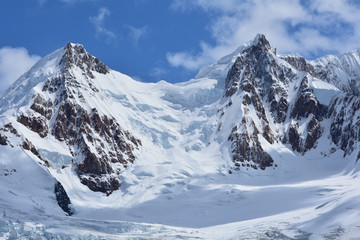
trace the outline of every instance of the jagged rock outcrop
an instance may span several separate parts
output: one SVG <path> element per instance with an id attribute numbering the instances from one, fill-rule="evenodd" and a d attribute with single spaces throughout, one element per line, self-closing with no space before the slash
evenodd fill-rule
<path id="1" fill-rule="evenodd" d="M 141 141 L 137 139 L 129 132 L 123 129 L 114 117 L 100 113 L 95 107 L 89 110 L 83 95 L 87 92 L 93 95 L 99 92 L 93 81 L 95 72 L 102 74 L 108 74 L 110 69 L 98 59 L 88 54 L 82 46 L 70 43 L 65 46 L 63 54 L 59 62 L 59 72 L 53 77 L 48 77 L 42 88 L 42 91 L 33 96 L 31 105 L 25 112 L 18 115 L 17 121 L 32 131 L 38 133 L 41 138 L 46 138 L 50 133 L 57 140 L 66 144 L 73 158 L 72 166 L 83 184 L 87 185 L 92 190 L 110 194 L 119 188 L 121 184 L 119 177 L 122 168 L 126 168 L 135 161 L 134 151 L 139 149 Z M 41 154 L 34 144 L 27 140 L 22 144 L 23 148 L 30 151 L 42 160 Z M 82 72 L 83 80 L 78 79 L 75 72 Z M 46 165 L 51 166 L 47 161 Z"/>
<path id="2" fill-rule="evenodd" d="M 309 82 L 306 76 L 302 79 L 295 102 L 291 112 L 290 117 L 293 122 L 290 126 L 289 131 L 288 138 L 293 150 L 303 153 L 311 149 L 316 147 L 316 142 L 321 136 L 323 131 L 321 127 L 320 122 L 327 114 L 327 106 L 320 104 L 312 92 L 309 86 Z M 305 118 L 310 119 L 307 124 L 306 132 L 303 133 L 304 137 L 304 141 L 300 138 L 299 127 L 297 121 Z"/>
<path id="3" fill-rule="evenodd" d="M 39 134 L 39 136 L 43 138 L 47 136 L 49 131 L 48 126 L 46 121 L 43 117 L 39 116 L 35 116 L 30 113 L 32 115 L 30 116 L 22 115 L 18 116 L 17 121 L 27 127 L 34 132 L 35 132 Z"/>
<path id="4" fill-rule="evenodd" d="M 313 115 L 310 121 L 307 126 L 307 134 L 304 147 L 304 151 L 306 151 L 316 147 L 317 140 L 322 136 L 322 133 L 323 131 L 319 122 L 314 115 Z"/>
<path id="5" fill-rule="evenodd" d="M 0 134 L 0 145 L 7 145 L 7 137 Z"/>
<path id="6" fill-rule="evenodd" d="M 71 206 L 71 202 L 64 188 L 60 182 L 56 182 L 54 189 L 55 196 L 58 203 L 58 204 L 65 213 L 67 213 L 68 216 L 70 216 L 74 214 L 74 211 Z"/>
<path id="7" fill-rule="evenodd" d="M 301 136 L 299 132 L 299 126 L 297 122 L 296 121 L 292 121 L 290 127 L 289 126 L 288 139 L 290 140 L 288 140 L 291 145 L 293 151 L 294 150 L 298 152 L 301 152 L 302 141 Z"/>
<path id="8" fill-rule="evenodd" d="M 231 143 L 232 158 L 236 168 L 249 166 L 241 163 L 246 161 L 262 169 L 274 165 L 272 157 L 264 151 L 259 139 L 260 134 L 270 145 L 277 142 L 290 145 L 291 149 L 303 154 L 316 147 L 323 133 L 322 120 L 328 117 L 328 106 L 319 102 L 310 85 L 309 80 L 317 76 L 316 68 L 300 56 L 277 56 L 275 51 L 263 35 L 258 35 L 251 45 L 242 52 L 231 67 L 225 80 L 225 92 L 224 97 L 229 99 L 236 98 L 242 98 L 242 123 L 236 123 L 228 139 Z M 299 128 L 299 122 L 307 127 Z M 289 88 L 294 85 L 294 89 Z"/>
<path id="9" fill-rule="evenodd" d="M 12 125 L 11 123 L 7 123 L 2 127 L 0 127 L 0 145 L 4 145 L 2 146 L 8 145 L 13 146 L 9 139 L 8 134 L 13 135 L 17 137 L 20 137 L 20 135 L 17 131 Z"/>
<path id="10" fill-rule="evenodd" d="M 298 91 L 297 97 L 293 108 L 290 117 L 293 118 L 299 119 L 303 118 L 307 118 L 311 114 L 317 118 L 315 119 L 321 120 L 327 113 L 327 107 L 319 103 L 319 102 L 314 95 L 311 90 L 309 86 L 308 78 L 305 76 L 301 82 L 300 88 Z"/>
<path id="11" fill-rule="evenodd" d="M 316 77 L 315 69 L 314 66 L 307 62 L 304 57 L 299 56 L 289 55 L 284 55 L 286 56 L 281 56 L 281 59 L 285 60 L 287 62 L 293 67 L 298 70 L 306 72 L 315 77 Z"/>
<path id="12" fill-rule="evenodd" d="M 230 136 L 229 136 L 228 140 L 232 142 L 232 159 L 235 164 L 235 170 L 239 170 L 240 167 L 257 169 L 259 168 L 263 170 L 268 167 L 273 165 L 273 160 L 270 155 L 263 150 L 258 138 L 259 132 L 255 125 L 252 121 L 248 122 L 244 117 L 240 125 L 235 125 Z M 252 129 L 252 132 L 249 130 Z"/>
<path id="13" fill-rule="evenodd" d="M 358 80 L 360 79 L 360 73 L 358 67 L 358 60 L 360 55 L 360 51 L 359 50 L 338 56 L 333 56 L 329 55 L 312 61 L 306 61 L 303 57 L 299 56 L 289 55 L 282 56 L 280 57 L 291 65 L 296 69 L 306 72 L 312 76 L 329 83 L 344 91 L 348 94 L 353 95 L 360 96 L 360 84 Z"/>
<path id="14" fill-rule="evenodd" d="M 351 96 L 343 95 L 334 101 L 330 107 L 329 116 L 332 120 L 330 127 L 330 133 L 332 141 L 342 150 L 344 151 L 344 156 L 348 155 L 352 153 L 356 147 L 356 143 L 360 141 L 360 119 L 359 115 L 360 105 L 360 98 L 356 96 Z"/>
<path id="15" fill-rule="evenodd" d="M 65 53 L 60 63 L 65 65 L 65 69 L 69 69 L 73 67 L 74 66 L 76 66 L 83 70 L 86 74 L 92 78 L 94 78 L 93 71 L 103 74 L 109 73 L 110 69 L 103 63 L 97 58 L 93 56 L 86 52 L 83 46 L 79 44 L 75 44 L 69 43 L 65 46 Z"/>
<path id="16" fill-rule="evenodd" d="M 135 158 L 133 151 L 141 145 L 141 141 L 132 136 L 129 132 L 123 130 L 114 118 L 106 116 L 100 116 L 96 109 L 92 109 L 89 113 L 79 105 L 75 105 L 68 101 L 59 106 L 52 129 L 52 134 L 60 141 L 65 141 L 69 147 L 75 159 L 84 159 L 82 162 L 78 163 L 75 169 L 80 178 L 82 183 L 86 184 L 91 190 L 104 192 L 108 194 L 120 187 L 120 183 L 118 176 L 120 169 L 113 166 L 119 163 L 126 168 L 128 164 L 134 163 Z M 92 151 L 95 147 L 96 152 Z"/>
<path id="17" fill-rule="evenodd" d="M 274 76 L 281 76 L 281 81 L 287 82 L 291 72 L 284 72 L 284 69 L 278 68 L 274 60 L 274 52 L 264 35 L 258 35 L 256 39 L 257 43 L 242 52 L 229 71 L 225 83 L 225 97 L 231 97 L 239 91 L 244 92 L 242 103 L 244 106 L 245 115 L 252 106 L 260 123 L 260 130 L 252 123 L 254 131 L 250 134 L 245 127 L 239 133 L 236 124 L 229 138 L 232 148 L 233 157 L 234 163 L 247 161 L 253 163 L 248 165 L 257 168 L 264 169 L 268 166 L 272 166 L 273 161 L 270 155 L 263 151 L 258 139 L 257 134 L 261 134 L 269 143 L 274 143 L 274 135 L 265 112 L 264 101 L 270 102 L 272 116 L 278 121 L 285 121 L 286 111 L 288 107 L 286 91 L 282 88 L 274 78 Z M 280 96 L 280 100 L 276 101 L 277 96 Z M 247 121 L 243 118 L 242 125 Z M 247 164 L 242 165 L 247 166 Z"/>
<path id="18" fill-rule="evenodd" d="M 45 100 L 44 97 L 43 99 L 39 93 L 35 98 L 32 105 L 31 104 L 30 108 L 44 117 L 49 120 L 52 117 L 53 113 L 53 108 L 52 110 L 53 104 L 51 100 L 52 99 Z"/>

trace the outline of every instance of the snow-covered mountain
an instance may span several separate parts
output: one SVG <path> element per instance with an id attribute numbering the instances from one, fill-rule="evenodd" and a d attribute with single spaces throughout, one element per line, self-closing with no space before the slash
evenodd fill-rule
<path id="1" fill-rule="evenodd" d="M 97 58 L 87 53 L 82 45 L 70 43 L 42 59 L 0 96 L 0 187 L 3 193 L 0 197 L 0 209 L 3 214 L 0 231 L 3 237 L 41 236 L 126 238 L 130 237 L 179 238 L 226 238 L 299 239 L 353 236 L 360 237 L 359 225 L 355 219 L 360 213 L 357 187 L 360 132 L 359 110 L 360 104 L 360 51 L 308 61 L 298 55 L 279 55 L 262 34 L 258 34 L 256 38 L 214 64 L 202 68 L 194 79 L 179 84 L 138 82 L 125 75 L 110 69 Z"/>

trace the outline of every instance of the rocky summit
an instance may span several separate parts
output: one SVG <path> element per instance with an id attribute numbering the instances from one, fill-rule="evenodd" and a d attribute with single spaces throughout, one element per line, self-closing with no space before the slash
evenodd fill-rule
<path id="1" fill-rule="evenodd" d="M 248 231 L 253 238 L 269 239 L 273 236 L 279 236 L 283 239 L 299 239 L 286 235 L 290 232 L 305 239 L 311 236 L 338 236 L 358 228 L 357 217 L 360 213 L 358 188 L 360 148 L 360 50 L 308 61 L 300 55 L 279 54 L 263 34 L 259 34 L 252 40 L 213 64 L 203 67 L 195 77 L 187 82 L 172 84 L 162 81 L 155 83 L 139 82 L 108 67 L 97 58 L 88 53 L 82 45 L 70 43 L 43 58 L 0 95 L 0 189 L 3 194 L 0 198 L 0 209 L 9 228 L 22 229 L 20 235 L 29 234 L 26 222 L 42 223 L 43 228 L 33 234 L 47 233 L 52 237 L 54 227 L 75 217 L 74 225 L 81 229 L 89 227 L 96 232 L 113 229 L 116 236 L 120 228 L 131 235 L 143 231 L 157 232 L 160 237 L 179 236 L 186 238 L 194 234 L 199 238 L 209 239 L 215 225 L 229 232 Z M 50 224 L 45 221 L 54 216 L 58 219 Z M 59 230 L 65 238 L 73 235 Z M 17 218 L 25 219 L 23 223 L 16 223 Z M 155 224 L 164 224 L 161 229 Z"/>

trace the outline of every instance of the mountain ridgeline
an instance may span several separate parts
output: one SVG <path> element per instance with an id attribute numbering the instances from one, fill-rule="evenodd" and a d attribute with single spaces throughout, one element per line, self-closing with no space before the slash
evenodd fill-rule
<path id="1" fill-rule="evenodd" d="M 345 157 L 360 158 L 359 145 L 360 138 L 360 52 L 356 51 L 338 56 L 328 56 L 311 61 L 297 55 L 279 55 L 263 35 L 259 34 L 255 39 L 212 65 L 204 67 L 196 78 L 186 83 L 173 85 L 162 82 L 154 84 L 140 83 L 110 69 L 97 58 L 86 52 L 82 45 L 70 43 L 39 61 L 35 66 L 22 76 L 0 97 L 0 144 L 12 147 L 21 147 L 47 169 L 63 185 L 62 192 L 71 190 L 71 180 L 64 180 L 73 173 L 81 183 L 91 190 L 109 195 L 121 187 L 123 179 L 127 179 L 129 169 L 135 164 L 144 164 L 152 159 L 165 162 L 176 161 L 176 156 L 185 158 L 194 152 L 207 153 L 212 148 L 222 155 L 215 160 L 226 164 L 228 173 L 247 172 L 265 172 L 271 169 L 280 169 L 279 150 L 290 152 L 294 159 L 311 154 L 324 159 L 339 151 Z M 198 163 L 202 164 L 201 159 L 197 159 Z"/>
<path id="2" fill-rule="evenodd" d="M 256 44 L 244 50 L 237 58 L 230 70 L 225 80 L 225 98 L 242 98 L 242 117 L 240 122 L 235 124 L 229 139 L 232 143 L 232 158 L 237 168 L 248 166 L 263 169 L 274 165 L 274 160 L 263 148 L 259 139 L 259 135 L 271 145 L 277 142 L 290 145 L 292 150 L 303 154 L 316 146 L 318 139 L 322 136 L 323 128 L 320 123 L 328 114 L 328 106 L 320 103 L 310 86 L 309 78 L 316 77 L 306 72 L 307 69 L 315 69 L 302 58 L 290 56 L 280 57 L 276 55 L 276 50 L 272 48 L 264 35 L 259 35 Z M 299 122 L 306 127 L 299 131 Z M 249 111 L 254 111 L 256 115 L 250 116 Z"/>
<path id="3" fill-rule="evenodd" d="M 120 166 L 125 167 L 134 162 L 135 158 L 133 151 L 141 146 L 141 141 L 123 129 L 113 116 L 99 115 L 97 108 L 89 108 L 83 95 L 84 91 L 91 95 L 95 95 L 100 91 L 92 83 L 94 78 L 93 71 L 102 74 L 109 73 L 109 68 L 98 59 L 87 53 L 82 46 L 69 43 L 65 47 L 57 62 L 58 68 L 55 74 L 49 76 L 41 85 L 41 89 L 32 95 L 30 105 L 18 113 L 16 121 L 36 133 L 43 139 L 50 135 L 57 141 L 64 143 L 72 155 L 72 167 L 82 182 L 92 190 L 109 194 L 120 187 L 120 182 L 118 176 L 120 172 Z M 39 146 L 25 138 L 23 148 L 32 152 L 48 167 L 52 165 L 39 152 Z M 81 70 L 83 80 L 78 80 L 74 69 Z M 62 168 L 67 167 L 63 164 Z"/>

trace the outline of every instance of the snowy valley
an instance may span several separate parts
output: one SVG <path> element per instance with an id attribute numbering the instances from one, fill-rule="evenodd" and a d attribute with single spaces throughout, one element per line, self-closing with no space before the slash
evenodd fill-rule
<path id="1" fill-rule="evenodd" d="M 309 61 L 298 55 L 279 55 L 263 35 L 259 34 L 252 40 L 213 64 L 202 68 L 194 78 L 184 83 L 172 84 L 162 81 L 155 83 L 143 83 L 110 69 L 97 58 L 89 54 L 82 45 L 70 43 L 40 60 L 0 96 L 0 239 L 272 239 L 360 239 L 360 209 L 359 168 L 360 148 L 360 50 L 337 56 L 328 56 Z"/>

